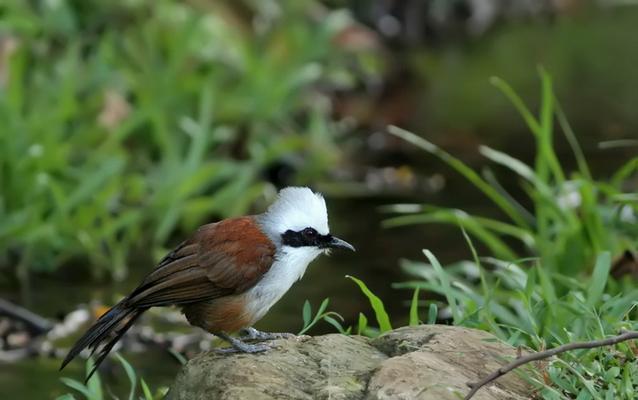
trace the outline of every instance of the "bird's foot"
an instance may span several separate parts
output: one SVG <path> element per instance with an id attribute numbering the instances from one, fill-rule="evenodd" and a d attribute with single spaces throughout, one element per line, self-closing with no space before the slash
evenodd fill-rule
<path id="1" fill-rule="evenodd" d="M 254 328 L 250 327 L 241 330 L 242 335 L 238 338 L 243 341 L 249 340 L 247 341 L 260 341 L 280 339 L 286 339 L 295 338 L 296 335 L 289 333 L 272 333 L 260 331 Z"/>
<path id="2" fill-rule="evenodd" d="M 219 349 L 215 349 L 216 352 L 222 354 L 228 354 L 241 353 L 254 354 L 264 352 L 271 349 L 271 347 L 267 345 L 263 344 L 251 344 L 240 342 L 240 344 L 231 344 L 232 347 L 228 347 Z"/>
<path id="3" fill-rule="evenodd" d="M 245 343 L 240 339 L 229 336 L 224 333 L 217 334 L 217 336 L 223 339 L 229 343 L 232 347 L 215 350 L 219 353 L 227 354 L 230 353 L 247 353 L 251 354 L 263 352 L 271 349 L 271 346 L 264 344 L 253 344 Z"/>

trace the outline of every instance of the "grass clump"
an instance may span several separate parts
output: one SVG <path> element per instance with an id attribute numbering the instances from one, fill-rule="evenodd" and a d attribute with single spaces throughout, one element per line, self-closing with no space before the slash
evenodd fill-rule
<path id="1" fill-rule="evenodd" d="M 552 79 L 541 69 L 541 103 L 539 115 L 535 116 L 509 85 L 495 77 L 491 82 L 510 99 L 524 119 L 536 141 L 536 158 L 532 167 L 506 154 L 482 145 L 480 152 L 491 161 L 506 168 L 517 176 L 527 197 L 524 203 L 507 192 L 489 168 L 479 174 L 449 153 L 424 139 L 399 128 L 391 127 L 391 132 L 444 161 L 489 198 L 504 213 L 505 220 L 472 215 L 463 211 L 430 205 L 396 205 L 388 209 L 401 215 L 388 219 L 387 226 L 428 223 L 454 224 L 460 228 L 473 255 L 472 259 L 461 261 L 442 267 L 430 251 L 424 250 L 428 262 L 403 261 L 402 267 L 417 279 L 396 285 L 401 288 L 417 289 L 438 295 L 426 302 L 443 307 L 438 317 L 456 324 L 489 331 L 510 344 L 540 350 L 575 341 L 593 340 L 616 334 L 622 329 L 635 330 L 638 326 L 635 309 L 638 291 L 628 279 L 618 281 L 610 277 L 614 257 L 626 251 L 636 252 L 636 193 L 626 193 L 627 181 L 637 170 L 637 158 L 623 164 L 608 181 L 599 181 L 593 178 L 583 154 L 552 89 Z M 628 342 L 607 348 L 565 353 L 541 366 L 541 378 L 527 377 L 537 385 L 540 397 L 552 399 L 578 398 L 584 399 L 635 398 L 638 379 L 635 344 Z M 577 170 L 567 172 L 563 168 L 553 146 L 555 125 L 560 127 L 571 147 L 576 160 Z M 479 257 L 478 244 L 487 254 Z"/>
<path id="2" fill-rule="evenodd" d="M 120 355 L 116 353 L 116 357 L 120 363 L 126 374 L 129 381 L 128 400 L 158 400 L 164 398 L 169 388 L 160 388 L 154 394 L 143 378 L 139 377 L 136 371 L 127 360 Z M 95 372 L 87 382 L 82 382 L 69 378 L 61 378 L 62 383 L 82 395 L 82 398 L 86 400 L 103 400 L 108 398 L 115 397 L 111 394 L 105 395 L 100 377 L 98 372 Z M 73 393 L 68 393 L 56 398 L 56 400 L 72 400 L 77 399 Z M 89 374 L 93 367 L 92 359 L 88 359 L 86 365 L 86 373 Z M 138 383 L 140 389 L 138 391 Z"/>

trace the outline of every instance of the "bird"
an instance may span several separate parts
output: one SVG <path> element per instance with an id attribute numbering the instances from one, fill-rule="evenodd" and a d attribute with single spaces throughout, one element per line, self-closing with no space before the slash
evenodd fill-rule
<path id="1" fill-rule="evenodd" d="M 257 353 L 267 350 L 271 347 L 262 341 L 292 334 L 271 334 L 254 329 L 253 325 L 303 276 L 309 264 L 321 254 L 328 254 L 331 249 L 356 250 L 351 244 L 330 234 L 327 209 L 323 196 L 307 187 L 288 187 L 279 191 L 277 198 L 262 214 L 230 218 L 200 226 L 193 235 L 168 253 L 134 290 L 102 315 L 71 348 L 61 365 L 60 371 L 86 348 L 97 355 L 86 381 L 90 378 L 124 334 L 144 312 L 153 307 L 174 306 L 180 307 L 188 322 L 230 343 L 229 352 Z M 247 332 L 243 339 L 230 335 L 239 331 Z M 247 343 L 244 339 L 261 340 L 261 343 Z"/>

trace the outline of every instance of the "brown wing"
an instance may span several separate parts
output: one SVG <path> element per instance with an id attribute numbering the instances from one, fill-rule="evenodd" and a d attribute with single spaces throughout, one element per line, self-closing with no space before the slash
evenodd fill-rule
<path id="1" fill-rule="evenodd" d="M 158 267 L 146 277 L 142 284 L 128 296 L 127 303 L 136 307 L 147 307 L 171 305 L 183 305 L 216 298 L 231 294 L 240 293 L 255 285 L 261 276 L 269 270 L 274 260 L 275 247 L 258 226 L 253 217 L 240 217 L 202 226 L 191 239 L 184 242 L 160 261 Z"/>

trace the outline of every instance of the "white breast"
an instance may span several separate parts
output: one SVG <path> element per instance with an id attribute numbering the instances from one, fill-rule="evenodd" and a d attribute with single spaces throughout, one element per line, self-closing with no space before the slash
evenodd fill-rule
<path id="1" fill-rule="evenodd" d="M 263 317 L 270 308 L 289 290 L 293 283 L 300 279 L 305 272 L 310 262 L 324 251 L 311 247 L 300 247 L 296 248 L 285 246 L 279 250 L 275 261 L 270 269 L 256 285 L 247 292 L 247 307 L 253 316 L 253 320 L 251 325 Z"/>

